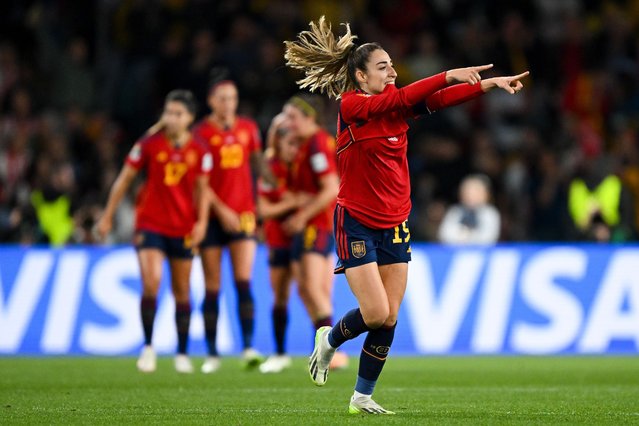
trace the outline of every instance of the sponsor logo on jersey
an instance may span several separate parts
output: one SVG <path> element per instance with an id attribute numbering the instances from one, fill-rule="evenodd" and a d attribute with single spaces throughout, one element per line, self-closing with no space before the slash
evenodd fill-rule
<path id="1" fill-rule="evenodd" d="M 357 258 L 361 258 L 366 255 L 366 249 L 365 242 L 363 241 L 353 241 L 355 242 L 351 242 L 351 251 L 354 257 Z"/>
<path id="2" fill-rule="evenodd" d="M 393 142 L 397 142 L 398 140 L 398 138 L 396 137 L 390 137 L 389 136 L 388 141 Z"/>

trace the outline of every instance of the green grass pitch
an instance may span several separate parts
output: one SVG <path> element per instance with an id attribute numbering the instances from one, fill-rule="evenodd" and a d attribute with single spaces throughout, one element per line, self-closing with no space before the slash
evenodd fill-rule
<path id="1" fill-rule="evenodd" d="M 347 415 L 347 406 L 356 374 L 356 358 L 348 369 L 331 373 L 326 387 L 317 388 L 311 382 L 305 369 L 306 359 L 296 358 L 293 367 L 282 374 L 272 375 L 243 371 L 236 358 L 225 358 L 221 370 L 213 375 L 179 375 L 173 371 L 172 357 L 160 358 L 157 372 L 152 374 L 137 373 L 133 358 L 70 357 L 58 358 L 22 358 L 0 357 L 0 424 L 116 424 L 301 425 L 381 424 L 421 425 L 426 424 L 598 424 L 639 424 L 639 357 L 391 357 L 378 384 L 375 399 L 385 407 L 397 412 L 397 416 L 365 417 Z"/>

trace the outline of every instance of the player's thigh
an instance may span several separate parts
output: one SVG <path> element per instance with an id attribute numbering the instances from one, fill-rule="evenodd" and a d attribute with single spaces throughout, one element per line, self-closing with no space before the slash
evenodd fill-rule
<path id="1" fill-rule="evenodd" d="M 389 310 L 389 314 L 385 325 L 390 326 L 395 324 L 400 306 L 405 294 L 407 282 L 408 263 L 404 262 L 400 263 L 397 263 L 379 266 L 379 271 L 388 300 Z"/>
<path id="2" fill-rule="evenodd" d="M 140 267 L 140 271 L 142 282 L 143 292 L 143 296 L 153 297 L 157 296 L 161 280 L 163 265 L 165 257 L 164 252 L 159 249 L 153 248 L 141 248 L 137 250 L 137 255 Z"/>
<path id="3" fill-rule="evenodd" d="M 207 291 L 220 291 L 221 275 L 222 246 L 211 246 L 202 249 L 200 253 L 206 288 Z"/>
<path id="4" fill-rule="evenodd" d="M 185 303 L 190 300 L 190 296 L 189 292 L 190 288 L 190 277 L 192 265 L 192 259 L 188 258 L 170 258 L 169 262 L 171 273 L 171 281 L 173 294 L 176 302 Z"/>
<path id="5" fill-rule="evenodd" d="M 274 303 L 279 306 L 287 304 L 290 295 L 291 273 L 291 268 L 283 266 L 271 266 L 269 270 L 271 285 L 274 296 Z"/>
<path id="6" fill-rule="evenodd" d="M 239 239 L 241 240 L 232 241 L 229 245 L 230 254 L 233 267 L 234 278 L 239 281 L 240 280 L 247 281 L 251 279 L 252 272 L 257 244 L 253 238 Z"/>
<path id="7" fill-rule="evenodd" d="M 346 277 L 351 290 L 358 301 L 361 313 L 367 325 L 372 328 L 377 328 L 385 323 L 390 311 L 389 308 L 388 298 L 377 264 L 373 262 L 350 268 L 345 270 Z"/>

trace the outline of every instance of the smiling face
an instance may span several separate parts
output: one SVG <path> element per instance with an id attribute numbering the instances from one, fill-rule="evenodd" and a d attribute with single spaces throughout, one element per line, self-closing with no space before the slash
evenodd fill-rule
<path id="1" fill-rule="evenodd" d="M 165 105 L 162 117 L 162 121 L 166 128 L 167 134 L 174 136 L 186 131 L 194 119 L 194 115 L 190 112 L 184 103 L 177 101 L 168 101 Z"/>
<path id="2" fill-rule="evenodd" d="M 397 74 L 393 66 L 392 60 L 386 51 L 382 49 L 376 49 L 370 53 L 365 70 L 357 69 L 355 75 L 362 90 L 371 94 L 380 94 L 388 84 L 395 84 L 395 79 L 397 78 Z"/>

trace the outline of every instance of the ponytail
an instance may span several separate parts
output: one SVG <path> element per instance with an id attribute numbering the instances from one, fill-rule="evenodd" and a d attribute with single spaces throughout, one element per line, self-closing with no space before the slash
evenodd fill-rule
<path id="1" fill-rule="evenodd" d="M 307 88 L 312 92 L 318 91 L 336 99 L 343 93 L 356 88 L 357 86 L 350 76 L 348 64 L 350 54 L 356 49 L 354 41 L 358 36 L 352 35 L 349 24 L 343 24 L 346 28 L 346 33 L 336 40 L 330 23 L 323 16 L 316 22 L 309 22 L 310 30 L 299 33 L 297 41 L 285 41 L 286 50 L 285 55 L 286 65 L 292 68 L 304 71 L 306 77 L 296 82 L 301 89 Z"/>

